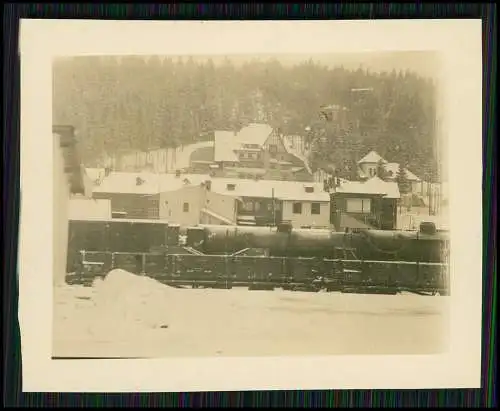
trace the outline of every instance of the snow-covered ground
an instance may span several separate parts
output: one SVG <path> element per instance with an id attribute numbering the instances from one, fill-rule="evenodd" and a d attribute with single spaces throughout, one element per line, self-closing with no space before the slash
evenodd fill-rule
<path id="1" fill-rule="evenodd" d="M 277 291 L 249 291 L 245 289 L 220 290 L 212 289 L 178 289 L 166 286 L 146 277 L 141 277 L 119 270 L 113 270 L 104 281 L 98 280 L 93 287 L 63 286 L 55 289 L 53 356 L 59 357 L 130 357 L 287 355 L 382 354 L 427 354 L 443 352 L 447 347 L 446 333 L 448 297 L 428 297 L 412 295 L 387 296 Z"/>
<path id="2" fill-rule="evenodd" d="M 441 207 L 439 215 L 429 215 L 429 211 L 427 207 L 411 207 L 413 208 L 409 211 L 403 208 L 399 210 L 397 222 L 398 224 L 398 229 L 409 230 L 418 230 L 420 223 L 425 221 L 434 223 L 438 229 L 449 229 L 449 211 L 447 207 Z"/>

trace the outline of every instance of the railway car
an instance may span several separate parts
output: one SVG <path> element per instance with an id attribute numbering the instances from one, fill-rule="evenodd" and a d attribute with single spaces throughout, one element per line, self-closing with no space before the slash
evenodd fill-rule
<path id="1" fill-rule="evenodd" d="M 179 241 L 179 225 L 170 225 L 165 221 L 140 219 L 136 220 L 128 219 L 103 219 L 101 220 L 70 220 L 68 238 L 68 254 L 67 271 L 71 272 L 77 269 L 75 265 L 79 264 L 81 252 L 104 253 L 143 253 L 155 251 L 164 251 L 167 245 L 177 245 Z"/>

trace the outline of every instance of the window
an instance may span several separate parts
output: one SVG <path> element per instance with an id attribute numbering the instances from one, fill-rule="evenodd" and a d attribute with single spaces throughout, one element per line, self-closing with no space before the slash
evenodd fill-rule
<path id="1" fill-rule="evenodd" d="M 309 193 L 313 193 L 314 191 L 314 187 L 312 186 L 306 186 L 305 188 L 305 192 Z"/>
<path id="2" fill-rule="evenodd" d="M 253 210 L 253 202 L 247 200 L 243 202 L 242 206 L 242 210 L 248 212 L 252 212 Z"/>
<path id="3" fill-rule="evenodd" d="M 226 187 L 228 191 L 234 191 L 235 189 L 235 184 L 227 184 L 227 186 Z"/>
<path id="4" fill-rule="evenodd" d="M 183 212 L 189 212 L 189 203 L 183 203 Z"/>
<path id="5" fill-rule="evenodd" d="M 316 215 L 317 215 L 321 214 L 321 210 L 320 203 L 311 203 L 311 214 Z"/>
<path id="6" fill-rule="evenodd" d="M 365 199 L 354 198 L 350 199 L 346 199 L 346 211 L 350 213 L 370 213 L 371 209 L 371 200 L 369 199 Z"/>
<path id="7" fill-rule="evenodd" d="M 270 144 L 269 147 L 269 152 L 273 154 L 276 154 L 278 150 L 278 149 L 277 145 L 273 144 Z"/>
<path id="8" fill-rule="evenodd" d="M 302 214 L 302 203 L 293 203 L 293 214 Z"/>
<path id="9" fill-rule="evenodd" d="M 150 200 L 150 204 L 148 208 L 148 217 L 153 219 L 155 218 L 159 218 L 159 200 Z"/>
<path id="10" fill-rule="evenodd" d="M 369 174 L 371 177 L 375 176 L 376 172 L 376 169 L 374 168 L 369 168 Z"/>

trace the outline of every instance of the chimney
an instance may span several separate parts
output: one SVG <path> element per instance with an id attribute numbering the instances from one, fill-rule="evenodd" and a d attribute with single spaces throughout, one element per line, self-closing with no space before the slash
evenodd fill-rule
<path id="1" fill-rule="evenodd" d="M 109 176 L 111 172 L 111 168 L 108 166 L 106 167 L 105 167 L 104 171 L 104 175 L 105 177 Z"/>
<path id="2" fill-rule="evenodd" d="M 210 191 L 211 189 L 211 182 L 210 180 L 206 180 L 205 183 L 205 187 L 207 191 Z"/>

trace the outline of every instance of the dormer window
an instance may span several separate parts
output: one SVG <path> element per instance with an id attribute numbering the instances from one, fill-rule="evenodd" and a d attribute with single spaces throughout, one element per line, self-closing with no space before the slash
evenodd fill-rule
<path id="1" fill-rule="evenodd" d="M 234 191 L 235 189 L 235 184 L 227 184 L 227 186 L 226 187 L 228 191 Z"/>
<path id="2" fill-rule="evenodd" d="M 306 186 L 305 188 L 305 192 L 309 193 L 313 193 L 314 191 L 314 187 L 312 186 Z"/>

